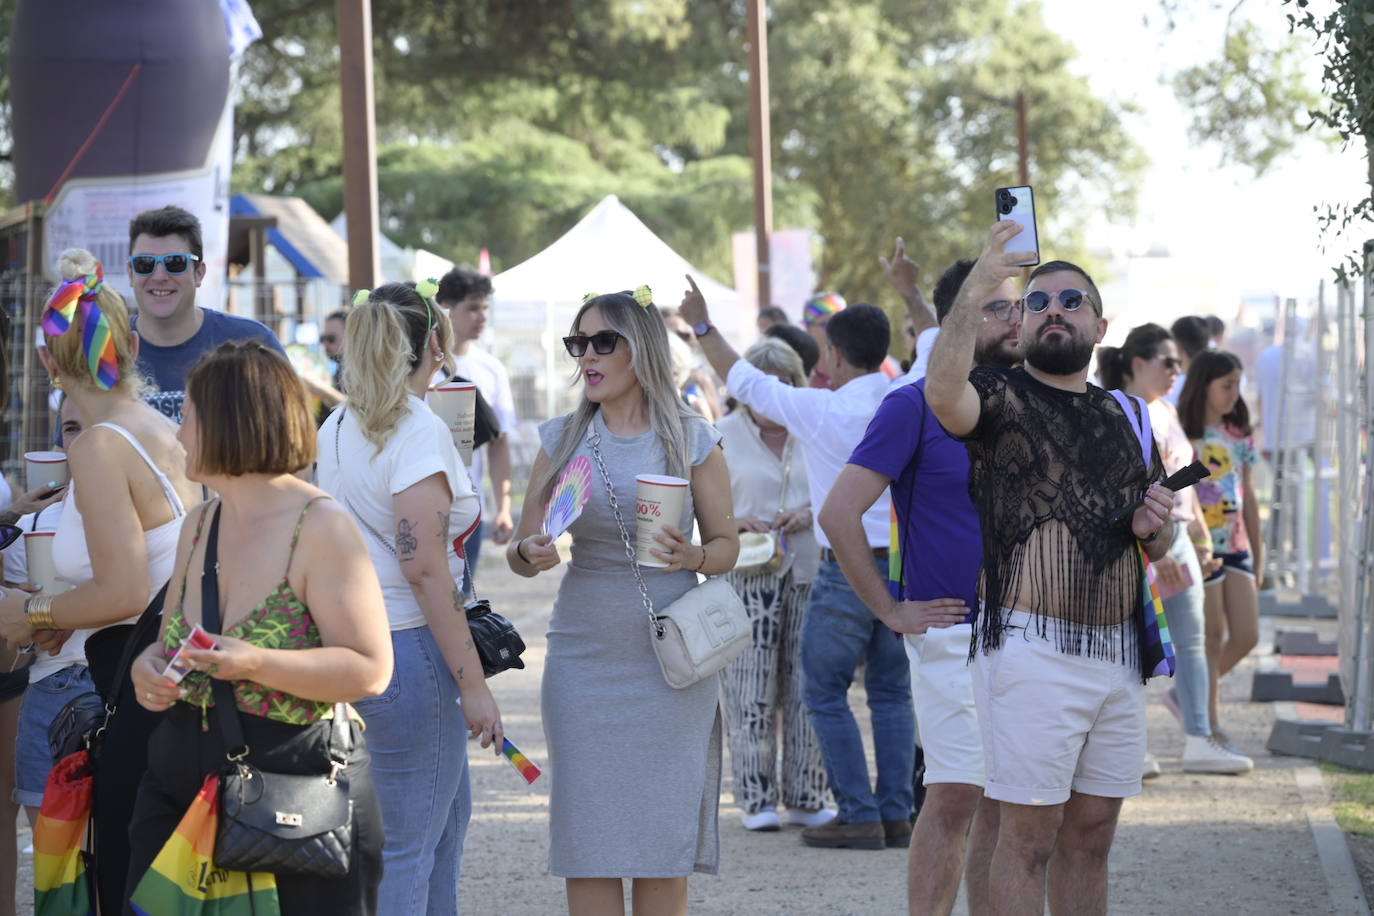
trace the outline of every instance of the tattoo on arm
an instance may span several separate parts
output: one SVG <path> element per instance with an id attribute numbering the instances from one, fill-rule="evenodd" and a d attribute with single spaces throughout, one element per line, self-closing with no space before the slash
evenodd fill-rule
<path id="1" fill-rule="evenodd" d="M 452 593 L 453 607 L 456 613 L 465 614 L 465 609 L 461 591 L 455 586 Z"/>
<path id="2" fill-rule="evenodd" d="M 397 524 L 397 549 L 400 561 L 405 562 L 413 559 L 415 552 L 418 548 L 418 540 L 415 535 L 415 524 L 408 519 L 400 518 Z"/>
<path id="3" fill-rule="evenodd" d="M 459 666 L 457 673 L 457 679 L 461 682 L 464 677 L 465 666 Z"/>
<path id="4" fill-rule="evenodd" d="M 450 516 L 448 512 L 440 511 L 436 511 L 437 521 L 438 521 L 437 532 L 440 540 L 447 540 L 449 530 Z"/>

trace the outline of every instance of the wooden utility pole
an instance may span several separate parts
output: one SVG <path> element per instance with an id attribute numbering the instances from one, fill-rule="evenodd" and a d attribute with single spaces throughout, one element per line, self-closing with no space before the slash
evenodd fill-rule
<path id="1" fill-rule="evenodd" d="M 336 9 L 340 56 L 340 73 L 343 125 L 343 174 L 350 284 L 353 289 L 373 289 L 380 271 L 376 242 L 378 218 L 378 190 L 376 168 L 375 106 L 372 61 L 372 32 L 369 0 L 336 0 Z"/>
<path id="2" fill-rule="evenodd" d="M 1025 92 L 1017 92 L 1014 103 L 1016 116 L 1018 152 L 1019 180 L 1021 185 L 1030 185 L 1029 160 L 1029 141 L 1027 117 L 1027 105 Z"/>
<path id="3" fill-rule="evenodd" d="M 770 240 L 772 229 L 771 172 L 771 145 L 766 14 L 766 0 L 748 0 L 748 29 L 750 80 L 750 141 L 753 164 L 758 308 L 762 310 L 771 306 L 771 261 Z"/>

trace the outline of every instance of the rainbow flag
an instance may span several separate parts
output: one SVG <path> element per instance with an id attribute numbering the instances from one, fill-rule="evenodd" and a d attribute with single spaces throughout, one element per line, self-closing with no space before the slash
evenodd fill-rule
<path id="1" fill-rule="evenodd" d="M 900 601 L 905 600 L 902 591 L 902 570 L 900 548 L 900 526 L 894 503 L 890 508 L 890 533 L 888 557 L 888 584 L 890 593 L 895 600 Z"/>
<path id="2" fill-rule="evenodd" d="M 1137 541 L 1137 548 L 1142 568 L 1142 612 L 1144 616 L 1145 641 L 1143 647 L 1143 668 L 1147 678 L 1159 676 L 1173 676 L 1176 669 L 1176 661 L 1163 604 L 1156 581 L 1156 573 L 1142 546 Z"/>
<path id="3" fill-rule="evenodd" d="M 140 916 L 281 916 L 274 875 L 270 873 L 245 873 L 217 868 L 212 861 L 219 810 L 218 800 L 219 778 L 213 773 L 207 776 L 199 793 L 135 890 L 130 901 L 133 911 Z"/>
<path id="4" fill-rule="evenodd" d="M 507 738 L 503 738 L 502 753 L 511 764 L 530 785 L 543 773 L 539 767 L 530 760 Z"/>
<path id="5" fill-rule="evenodd" d="M 33 833 L 34 857 L 34 916 L 94 916 L 95 911 L 90 878 L 86 872 L 83 849 L 91 808 L 93 778 L 89 753 L 83 750 L 62 759 L 49 774 L 40 811 Z"/>

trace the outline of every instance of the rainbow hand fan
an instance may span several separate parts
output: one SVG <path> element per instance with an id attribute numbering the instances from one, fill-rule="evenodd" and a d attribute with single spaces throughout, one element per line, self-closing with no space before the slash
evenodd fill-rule
<path id="1" fill-rule="evenodd" d="M 564 532 L 582 512 L 590 497 L 591 487 L 591 465 L 586 456 L 579 456 L 568 465 L 553 490 L 544 514 L 542 531 L 556 538 Z"/>

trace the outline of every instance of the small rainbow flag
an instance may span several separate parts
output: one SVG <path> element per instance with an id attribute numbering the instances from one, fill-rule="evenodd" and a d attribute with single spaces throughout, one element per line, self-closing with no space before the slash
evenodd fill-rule
<path id="1" fill-rule="evenodd" d="M 1156 572 L 1142 546 L 1137 542 L 1137 547 L 1142 573 L 1142 612 L 1144 616 L 1145 638 L 1143 648 L 1143 666 L 1147 678 L 1159 676 L 1174 676 L 1176 668 L 1176 660 L 1162 600 L 1156 582 Z"/>
<path id="2" fill-rule="evenodd" d="M 38 916 L 94 916 L 91 879 L 86 870 L 83 848 L 91 807 L 93 780 L 90 756 L 87 751 L 80 751 L 61 760 L 50 772 L 38 818 L 33 831 L 34 859 L 34 913 Z"/>
<path id="3" fill-rule="evenodd" d="M 503 741 L 502 753 L 511 764 L 520 774 L 528 784 L 533 784 L 538 779 L 542 772 L 539 767 L 526 757 L 507 737 Z"/>
<path id="4" fill-rule="evenodd" d="M 174 916 L 193 913 L 199 916 L 281 916 L 274 875 L 266 872 L 252 873 L 225 870 L 215 866 L 213 856 L 219 809 L 218 803 L 219 781 L 217 774 L 211 773 L 206 778 L 201 789 L 177 827 L 135 889 L 130 901 L 133 912 L 141 916 Z"/>
<path id="5" fill-rule="evenodd" d="M 889 591 L 894 600 L 899 601 L 905 600 L 902 591 L 902 560 L 900 550 L 900 525 L 894 503 L 890 508 L 890 533 L 888 557 L 888 581 Z"/>

